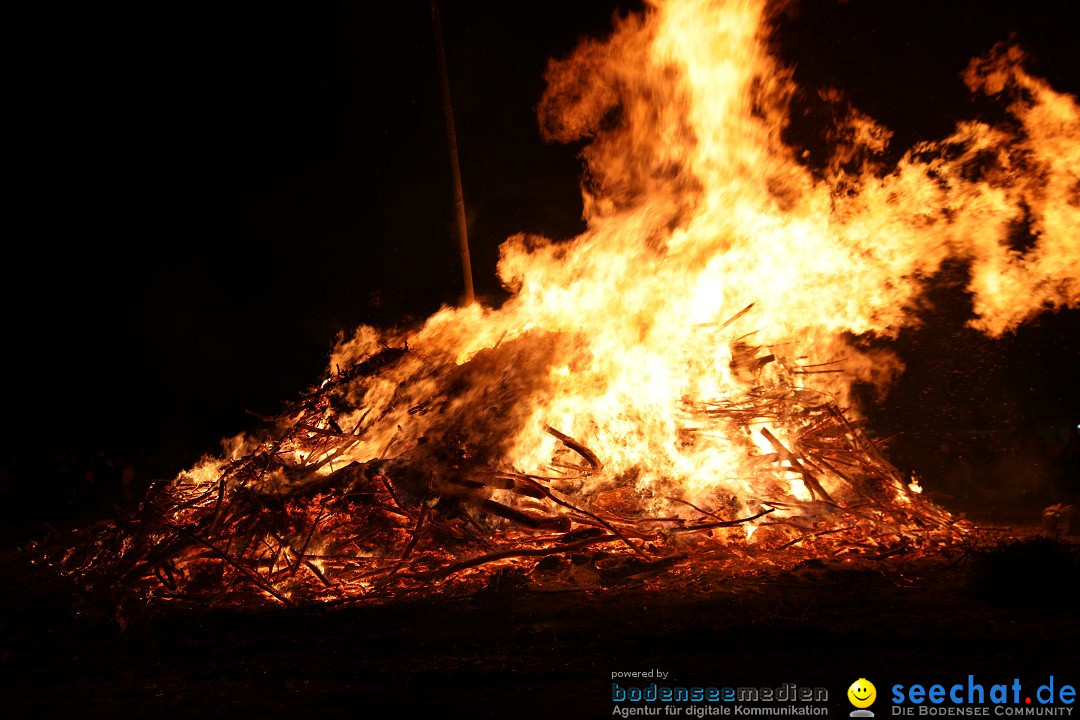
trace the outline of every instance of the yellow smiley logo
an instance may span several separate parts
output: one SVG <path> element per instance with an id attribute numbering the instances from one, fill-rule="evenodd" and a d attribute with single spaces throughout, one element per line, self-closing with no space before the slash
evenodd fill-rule
<path id="1" fill-rule="evenodd" d="M 866 708 L 873 704 L 876 698 L 876 689 L 874 685 L 864 678 L 860 678 L 849 687 L 847 694 L 851 704 L 857 708 Z"/>

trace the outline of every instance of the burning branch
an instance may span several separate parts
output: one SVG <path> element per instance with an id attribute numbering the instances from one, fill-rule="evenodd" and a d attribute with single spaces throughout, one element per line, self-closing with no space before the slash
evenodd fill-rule
<path id="1" fill-rule="evenodd" d="M 376 598 L 413 588 L 471 582 L 490 569 L 610 544 L 600 577 L 612 582 L 661 571 L 696 557 L 692 548 L 713 542 L 717 531 L 731 539 L 758 531 L 780 533 L 777 549 L 831 542 L 835 548 L 856 547 L 865 533 L 873 532 L 880 555 L 882 539 L 893 538 L 906 551 L 919 547 L 908 528 L 914 523 L 938 529 L 938 541 L 953 532 L 951 519 L 938 510 L 896 493 L 896 472 L 841 411 L 830 405 L 802 404 L 798 390 L 755 390 L 745 397 L 703 404 L 693 413 L 714 427 L 798 419 L 793 450 L 764 426 L 759 431 L 781 460 L 800 474 L 811 501 L 784 496 L 748 498 L 727 507 L 766 506 L 741 517 L 727 509 L 707 510 L 690 500 L 671 498 L 665 515 L 645 512 L 643 504 L 618 512 L 609 499 L 622 493 L 603 462 L 585 443 L 548 425 L 543 430 L 585 461 L 569 475 L 543 477 L 499 467 L 489 448 L 467 441 L 453 413 L 395 413 L 387 408 L 347 407 L 350 398 L 362 398 L 406 363 L 422 377 L 438 380 L 427 392 L 433 408 L 450 406 L 456 393 L 471 392 L 460 385 L 462 368 L 449 364 L 430 368 L 407 351 L 384 363 L 366 360 L 331 378 L 275 419 L 269 436 L 233 459 L 197 469 L 158 489 L 151 501 L 120 527 L 100 528 L 60 562 L 69 571 L 107 576 L 119 594 L 213 603 L 248 602 L 254 594 L 281 603 Z M 343 433 L 330 410 L 357 416 L 354 433 Z M 392 430 L 378 435 L 372 416 L 394 424 Z M 360 461 L 358 452 L 377 447 L 382 456 Z M 387 457 L 387 434 L 401 446 L 396 455 Z M 427 428 L 419 434 L 403 422 L 407 417 Z M 512 344 L 506 344 L 506 363 L 515 363 Z M 347 463 L 331 471 L 327 458 Z M 777 470 L 775 488 L 782 487 L 784 472 Z M 485 416 L 469 413 L 472 424 Z"/>

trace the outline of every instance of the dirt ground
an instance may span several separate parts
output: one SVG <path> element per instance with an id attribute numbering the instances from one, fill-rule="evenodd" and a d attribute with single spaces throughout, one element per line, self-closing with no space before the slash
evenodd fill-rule
<path id="1" fill-rule="evenodd" d="M 785 683 L 828 689 L 828 717 L 847 716 L 846 688 L 857 678 L 868 678 L 878 686 L 878 717 L 887 714 L 889 689 L 895 684 L 965 682 L 970 673 L 986 685 L 1018 679 L 1031 690 L 1053 675 L 1058 683 L 1080 684 L 1080 583 L 1075 542 L 1038 540 L 946 558 L 806 562 L 791 568 L 696 576 L 672 575 L 630 579 L 596 590 L 553 590 L 542 583 L 484 590 L 467 596 L 414 599 L 368 607 L 247 610 L 148 610 L 120 626 L 108 612 L 73 612 L 73 588 L 46 578 L 22 559 L 9 559 L 0 569 L 3 614 L 0 623 L 0 711 L 6 717 L 501 717 L 587 718 L 612 716 L 612 673 L 662 670 L 670 685 L 775 687 Z M 1001 534 L 1031 536 L 1033 532 L 1018 528 Z"/>

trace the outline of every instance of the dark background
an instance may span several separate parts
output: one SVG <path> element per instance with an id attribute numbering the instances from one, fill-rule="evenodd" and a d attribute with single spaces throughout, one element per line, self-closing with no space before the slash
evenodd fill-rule
<path id="1" fill-rule="evenodd" d="M 141 7 L 9 9 L 4 115 L 10 219 L 4 239 L 0 499 L 3 543 L 45 535 L 42 523 L 106 514 L 118 494 L 99 488 L 133 462 L 139 478 L 168 477 L 229 434 L 259 426 L 245 411 L 272 412 L 320 377 L 335 333 L 359 324 L 417 321 L 460 294 L 449 179 L 428 7 L 415 0 L 296 7 L 145 4 Z M 972 672 L 980 682 L 1073 682 L 1078 638 L 1076 557 L 1052 546 L 984 556 L 981 566 L 945 559 L 805 563 L 793 572 L 672 582 L 654 593 L 633 582 L 596 595 L 489 592 L 341 611 L 149 613 L 121 631 L 110 607 L 100 617 L 74 618 L 71 595 L 36 587 L 32 551 L 0 568 L 0 663 L 7 716 L 134 717 L 356 717 L 357 710 L 470 709 L 478 716 L 611 715 L 606 697 L 612 670 L 667 669 L 680 684 L 824 684 L 844 714 L 843 688 L 858 677 L 870 678 L 884 697 L 891 682 L 953 682 Z M 964 268 L 950 268 L 940 279 L 924 326 L 894 343 L 909 369 L 871 417 L 878 435 L 893 436 L 894 457 L 948 490 L 950 468 L 978 465 L 980 487 L 1013 478 L 1027 486 L 1046 457 L 1046 431 L 1077 424 L 1080 311 L 1050 314 L 996 343 L 965 330 Z M 832 0 L 792 4 L 775 40 L 804 87 L 839 86 L 865 111 L 895 130 L 894 155 L 918 139 L 943 136 L 959 117 L 1000 116 L 1001 108 L 971 100 L 957 73 L 1012 31 L 1033 56 L 1029 67 L 1061 90 L 1080 93 L 1079 5 L 1072 0 L 1037 2 Z M 569 237 L 579 229 L 578 148 L 543 145 L 533 117 L 546 59 L 608 29 L 612 2 L 469 3 L 442 1 L 478 289 L 492 303 L 499 298 L 493 270 L 498 242 L 517 230 Z M 816 118 L 798 115 L 792 138 L 813 147 Z M 95 474 L 98 490 L 87 490 L 84 471 Z"/>
<path id="2" fill-rule="evenodd" d="M 6 107 L 11 209 L 3 267 L 4 368 L 1 447 L 7 488 L 19 489 L 8 510 L 42 514 L 42 503 L 79 501 L 49 494 L 57 466 L 78 479 L 86 463 L 118 467 L 134 463 L 141 479 L 170 476 L 228 435 L 259 425 L 245 410 L 271 414 L 321 376 L 336 333 L 361 323 L 394 324 L 418 320 L 461 295 L 450 180 L 428 4 L 412 1 L 224 8 L 195 5 L 23 10 L 8 25 L 18 48 L 9 70 Z M 898 157 L 913 141 L 945 136 L 958 118 L 1001 115 L 1001 107 L 971 98 L 958 76 L 969 60 L 1011 35 L 1033 55 L 1028 67 L 1061 91 L 1080 93 L 1079 9 L 1075 2 L 860 2 L 807 1 L 790 5 L 774 38 L 804 88 L 841 87 L 856 106 L 895 130 L 892 152 Z M 567 55 L 581 37 L 606 33 L 615 2 L 474 3 L 444 0 L 442 12 L 478 294 L 493 304 L 503 297 L 493 273 L 499 242 L 518 231 L 568 238 L 580 230 L 579 147 L 545 145 L 533 118 L 547 57 Z M 924 329 L 906 333 L 895 345 L 909 368 L 894 391 L 871 416 L 880 434 L 893 436 L 899 459 L 928 473 L 940 471 L 948 460 L 926 458 L 944 436 L 968 452 L 1000 460 L 1021 445 L 1038 461 L 1043 439 L 1080 421 L 1075 365 L 1080 355 L 1078 312 L 1052 313 L 998 342 L 988 341 L 967 330 L 962 267 L 943 275 Z M 813 117 L 796 118 L 792 139 L 819 153 Z"/>

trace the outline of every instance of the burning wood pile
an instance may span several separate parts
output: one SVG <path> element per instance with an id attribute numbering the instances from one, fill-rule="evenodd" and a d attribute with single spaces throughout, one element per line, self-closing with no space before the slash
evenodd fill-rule
<path id="1" fill-rule="evenodd" d="M 246 604 L 268 598 L 283 604 L 392 597 L 462 585 L 475 588 L 487 577 L 510 568 L 524 576 L 572 564 L 588 566 L 600 585 L 704 564 L 732 571 L 814 555 L 856 555 L 876 558 L 935 549 L 955 542 L 961 534 L 952 517 L 909 490 L 866 433 L 823 395 L 781 386 L 756 386 L 742 396 L 689 405 L 685 411 L 699 420 L 696 433 L 732 426 L 763 437 L 773 452 L 755 454 L 761 498 L 717 497 L 708 508 L 676 496 L 645 498 L 605 471 L 603 460 L 575 439 L 550 426 L 544 430 L 557 441 L 557 452 L 543 475 L 525 473 L 498 462 L 498 440 L 478 441 L 477 427 L 499 426 L 504 410 L 496 403 L 462 414 L 451 409 L 471 368 L 427 361 L 407 347 L 387 347 L 324 381 L 275 419 L 266 436 L 225 462 L 210 462 L 155 490 L 140 511 L 125 520 L 97 528 L 63 558 L 61 565 L 93 586 L 103 583 L 119 596 L 216 604 Z M 355 407 L 350 403 L 406 363 L 417 363 L 435 390 L 426 401 L 405 407 Z M 387 420 L 433 416 L 424 433 L 412 437 L 402 424 L 379 456 L 357 461 L 353 450 Z M 513 343 L 478 356 L 475 362 L 511 373 L 520 348 Z M 767 428 L 780 425 L 799 427 L 788 447 Z M 758 367 L 776 360 L 766 355 L 750 363 Z M 341 417 L 360 417 L 344 428 Z M 793 481 L 802 492 L 786 492 Z"/>
<path id="2" fill-rule="evenodd" d="M 837 117 L 828 167 L 807 167 L 783 140 L 795 81 L 769 50 L 769 8 L 760 0 L 668 0 L 617 20 L 610 39 L 584 42 L 570 57 L 550 63 L 538 112 L 544 138 L 564 142 L 583 140 L 585 233 L 563 242 L 519 234 L 502 244 L 497 274 L 511 295 L 500 307 L 445 307 L 410 333 L 362 329 L 335 349 L 326 381 L 274 419 L 263 437 L 235 439 L 224 460 L 207 460 L 153 493 L 142 510 L 115 527 L 98 528 L 56 562 L 67 571 L 135 598 L 223 603 L 328 601 L 382 598 L 476 583 L 494 573 L 597 584 L 712 565 L 732 571 L 809 555 L 878 557 L 940 549 L 962 534 L 951 517 L 922 498 L 887 461 L 858 421 L 855 385 L 883 388 L 903 367 L 883 343 L 919 321 L 926 288 L 948 260 L 962 262 L 969 272 L 974 327 L 997 337 L 1046 308 L 1080 307 L 1080 202 L 1080 114 L 1075 101 L 1024 70 L 1021 50 L 1000 45 L 962 72 L 971 91 L 1008 98 L 1009 123 L 961 122 L 946 140 L 916 144 L 890 169 L 884 160 L 891 133 L 831 92 L 821 94 Z M 1018 225 L 1032 236 L 1021 251 L 1011 240 Z"/>

